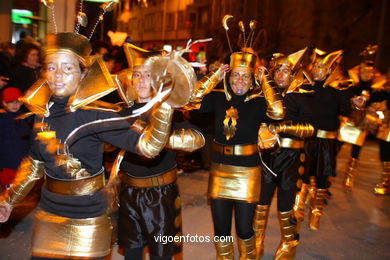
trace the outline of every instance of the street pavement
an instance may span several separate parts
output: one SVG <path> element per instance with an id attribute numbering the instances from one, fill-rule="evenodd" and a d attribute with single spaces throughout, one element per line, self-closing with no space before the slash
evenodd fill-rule
<path id="1" fill-rule="evenodd" d="M 312 231 L 307 228 L 307 217 L 302 225 L 296 259 L 312 260 L 313 259 L 328 260 L 351 259 L 355 260 L 376 259 L 390 259 L 390 196 L 378 196 L 373 194 L 373 188 L 380 178 L 381 166 L 379 159 L 377 142 L 368 141 L 362 150 L 357 172 L 355 186 L 352 192 L 345 192 L 341 184 L 344 172 L 350 151 L 350 145 L 344 144 L 339 154 L 337 168 L 338 174 L 331 188 L 332 195 L 321 219 L 320 231 Z M 213 236 L 211 215 L 206 196 L 208 176 L 208 171 L 199 170 L 191 173 L 183 173 L 178 179 L 182 200 L 183 234 L 193 236 Z M 12 223 L 3 224 L 0 228 L 0 260 L 22 260 L 29 259 L 29 246 L 31 239 L 31 227 L 33 211 L 37 197 L 37 192 L 18 208 Z M 189 242 L 184 244 L 183 253 L 174 257 L 175 259 L 194 260 L 208 260 L 215 259 L 215 250 L 212 242 Z M 263 259 L 272 259 L 280 240 L 280 235 L 275 198 L 271 208 L 265 240 L 265 253 Z M 114 245 L 112 255 L 105 259 L 120 260 L 125 259 Z M 237 247 L 235 247 L 236 259 L 238 259 Z"/>

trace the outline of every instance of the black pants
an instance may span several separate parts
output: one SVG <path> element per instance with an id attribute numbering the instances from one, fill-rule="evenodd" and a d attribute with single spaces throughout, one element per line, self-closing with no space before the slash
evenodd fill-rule
<path id="1" fill-rule="evenodd" d="M 240 239 L 246 239 L 251 238 L 254 234 L 253 227 L 252 227 L 255 205 L 256 204 L 238 201 L 234 200 L 218 199 L 211 199 L 211 207 L 212 215 L 214 226 L 214 230 L 215 236 L 231 236 L 232 215 L 234 209 L 235 219 L 235 224 L 237 235 Z"/>
<path id="2" fill-rule="evenodd" d="M 125 260 L 143 260 L 143 248 L 127 248 L 124 250 L 125 256 Z M 150 260 L 171 260 L 172 258 L 172 256 L 162 256 L 162 257 L 149 254 Z"/>

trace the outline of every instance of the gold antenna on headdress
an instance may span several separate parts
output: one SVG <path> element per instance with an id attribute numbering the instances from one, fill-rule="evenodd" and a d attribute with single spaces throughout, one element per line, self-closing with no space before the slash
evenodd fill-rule
<path id="1" fill-rule="evenodd" d="M 244 46 L 242 46 L 242 48 L 246 48 L 247 47 L 246 44 L 245 29 L 245 27 L 243 21 L 241 21 L 238 23 L 240 31 L 243 33 L 243 40 Z"/>
<path id="2" fill-rule="evenodd" d="M 100 6 L 101 10 L 101 11 L 98 17 L 92 27 L 89 34 L 88 39 L 90 40 L 98 24 L 102 19 L 103 21 L 103 17 L 106 12 L 108 12 L 112 11 L 116 3 L 112 1 L 104 3 Z"/>
<path id="3" fill-rule="evenodd" d="M 75 29 L 75 33 L 78 33 L 80 28 L 80 26 L 86 27 L 87 26 L 88 20 L 86 15 L 83 11 L 83 0 L 80 0 L 80 7 L 79 11 L 77 15 L 77 23 Z"/>
<path id="4" fill-rule="evenodd" d="M 41 0 L 41 1 L 46 7 L 50 9 L 50 13 L 49 24 L 51 25 L 53 33 L 57 33 L 57 26 L 55 18 L 54 5 L 54 0 Z"/>
<path id="5" fill-rule="evenodd" d="M 232 49 L 230 42 L 229 36 L 228 33 L 229 28 L 227 24 L 227 21 L 232 18 L 233 18 L 233 16 L 228 14 L 224 16 L 222 20 L 222 24 L 225 30 L 226 35 L 227 39 L 227 40 L 231 54 L 233 52 Z"/>
<path id="6" fill-rule="evenodd" d="M 248 41 L 250 37 L 250 42 L 249 47 L 252 48 L 253 40 L 256 27 L 256 23 L 258 23 L 254 20 L 251 20 L 249 24 L 251 30 L 249 35 L 248 37 Z"/>

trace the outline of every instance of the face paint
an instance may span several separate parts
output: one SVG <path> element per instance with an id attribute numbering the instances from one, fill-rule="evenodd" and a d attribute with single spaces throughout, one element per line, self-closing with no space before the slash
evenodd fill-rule
<path id="1" fill-rule="evenodd" d="M 46 55 L 44 63 L 45 67 L 44 75 L 48 83 L 50 89 L 54 96 L 62 98 L 67 97 L 73 95 L 76 91 L 82 78 L 82 75 L 78 59 L 75 55 L 66 53 L 54 53 Z"/>

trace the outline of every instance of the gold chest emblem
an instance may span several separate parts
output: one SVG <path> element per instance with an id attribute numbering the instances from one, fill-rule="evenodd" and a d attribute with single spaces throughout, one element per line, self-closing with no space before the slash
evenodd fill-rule
<path id="1" fill-rule="evenodd" d="M 232 105 L 227 111 L 226 109 L 226 114 L 225 118 L 223 122 L 224 126 L 224 133 L 226 137 L 226 140 L 228 140 L 234 136 L 237 129 L 236 126 L 237 126 L 238 112 Z"/>

